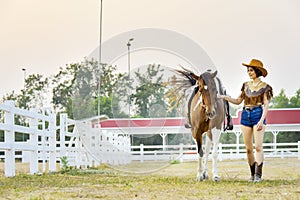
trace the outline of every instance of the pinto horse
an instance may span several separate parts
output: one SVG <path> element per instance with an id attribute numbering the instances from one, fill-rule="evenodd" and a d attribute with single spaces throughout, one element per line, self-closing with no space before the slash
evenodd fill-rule
<path id="1" fill-rule="evenodd" d="M 197 84 L 194 94 L 190 97 L 189 107 L 189 111 L 192 135 L 197 144 L 198 160 L 197 180 L 202 181 L 208 178 L 208 157 L 212 146 L 212 162 L 213 170 L 212 168 L 213 179 L 216 183 L 220 181 L 220 177 L 218 174 L 217 166 L 218 148 L 219 141 L 222 129 L 224 125 L 225 115 L 226 114 L 224 100 L 217 98 L 217 94 L 224 94 L 220 80 L 216 77 L 217 71 L 213 73 L 209 71 L 202 73 L 199 77 L 189 70 L 182 68 L 185 70 L 177 70 L 175 71 L 185 78 L 181 83 L 185 84 L 189 83 L 189 86 Z M 205 132 L 206 134 L 205 148 L 203 153 L 202 146 L 202 136 Z M 178 86 L 178 80 L 177 83 Z"/>

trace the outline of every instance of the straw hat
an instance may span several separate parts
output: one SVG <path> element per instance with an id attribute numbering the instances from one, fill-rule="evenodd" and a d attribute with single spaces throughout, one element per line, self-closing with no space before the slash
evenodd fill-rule
<path id="1" fill-rule="evenodd" d="M 265 77 L 266 77 L 268 73 L 266 69 L 263 67 L 263 63 L 259 60 L 255 59 L 252 59 L 249 64 L 242 63 L 242 65 L 249 67 L 253 67 L 261 71 L 262 72 L 262 76 Z"/>

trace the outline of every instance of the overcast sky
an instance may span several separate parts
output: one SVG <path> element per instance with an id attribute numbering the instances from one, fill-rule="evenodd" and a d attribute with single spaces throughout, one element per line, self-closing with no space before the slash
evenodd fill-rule
<path id="1" fill-rule="evenodd" d="M 233 96 L 238 96 L 243 82 L 248 80 L 246 68 L 241 65 L 242 62 L 247 63 L 254 57 L 262 60 L 269 73 L 268 78 L 262 79 L 274 87 L 275 96 L 283 88 L 290 97 L 300 88 L 299 74 L 300 34 L 300 0 L 228 0 L 224 1 L 214 0 L 103 0 L 103 43 L 117 35 L 140 28 L 154 28 L 172 30 L 189 38 L 202 47 L 214 63 L 229 93 Z M 0 65 L 1 69 L 0 78 L 0 96 L 13 90 L 18 92 L 23 87 L 24 75 L 22 68 L 26 68 L 26 74 L 38 73 L 47 76 L 57 73 L 59 69 L 69 63 L 79 62 L 85 57 L 89 56 L 94 49 L 99 45 L 99 0 L 0 0 Z"/>

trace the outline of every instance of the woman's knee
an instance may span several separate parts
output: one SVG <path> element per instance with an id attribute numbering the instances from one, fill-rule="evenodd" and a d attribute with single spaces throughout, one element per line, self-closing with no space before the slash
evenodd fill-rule
<path id="1" fill-rule="evenodd" d="M 248 154 L 252 154 L 253 152 L 253 148 L 246 148 L 246 153 Z"/>
<path id="2" fill-rule="evenodd" d="M 263 147 L 261 146 L 256 146 L 255 149 L 257 153 L 259 153 L 263 151 Z"/>

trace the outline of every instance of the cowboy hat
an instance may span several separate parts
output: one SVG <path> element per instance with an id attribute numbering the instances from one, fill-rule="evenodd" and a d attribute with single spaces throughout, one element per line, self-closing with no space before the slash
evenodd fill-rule
<path id="1" fill-rule="evenodd" d="M 262 76 L 265 77 L 266 77 L 268 73 L 266 69 L 263 67 L 263 63 L 259 60 L 255 59 L 252 59 L 249 64 L 242 63 L 242 65 L 249 67 L 253 67 L 261 71 L 262 72 Z"/>

